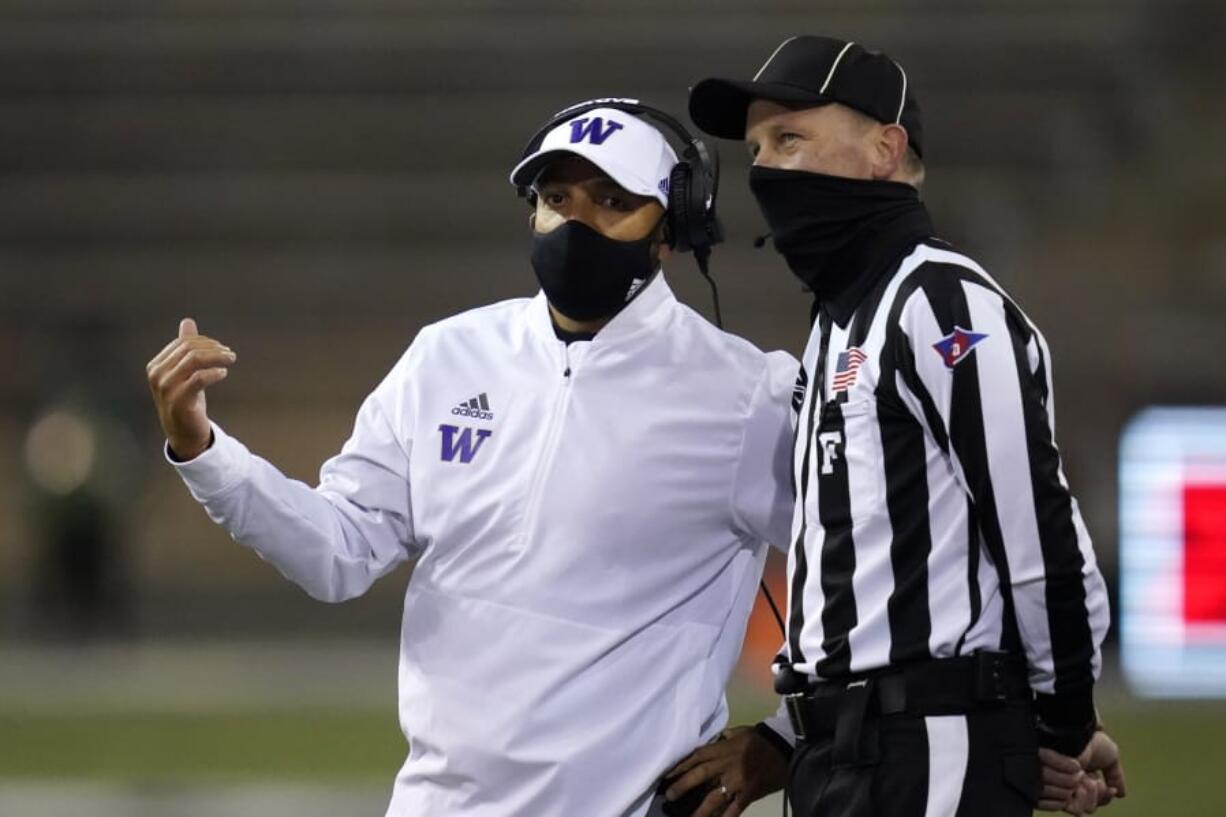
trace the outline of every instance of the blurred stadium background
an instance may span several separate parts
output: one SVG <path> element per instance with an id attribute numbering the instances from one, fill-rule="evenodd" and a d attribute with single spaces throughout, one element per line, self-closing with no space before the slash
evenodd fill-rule
<path id="1" fill-rule="evenodd" d="M 1128 418 L 1151 404 L 1226 405 L 1226 194 L 1223 3 L 1186 0 L 815 0 L 544 3 L 537 0 L 6 0 L 0 4 L 0 651 L 0 815 L 380 815 L 405 747 L 394 720 L 398 609 L 409 571 L 388 577 L 366 598 L 334 608 L 314 603 L 210 525 L 164 464 L 142 369 L 187 314 L 240 352 L 240 364 L 209 400 L 216 418 L 292 475 L 309 480 L 347 435 L 356 407 L 422 325 L 468 307 L 533 291 L 524 211 L 505 179 L 524 140 L 557 107 L 597 95 L 634 96 L 683 114 L 686 86 L 704 75 L 750 73 L 785 35 L 834 33 L 886 49 L 907 67 L 926 115 L 927 199 L 942 233 L 986 264 L 1045 330 L 1055 353 L 1061 446 L 1108 578 L 1119 587 L 1117 447 Z M 1116 631 L 1100 696 L 1105 718 L 1122 743 L 1134 793 L 1109 814 L 1195 817 L 1226 814 L 1220 775 L 1226 704 L 1208 697 L 1143 701 L 1120 679 Z M 743 151 L 726 143 L 722 209 L 730 239 L 713 258 L 728 326 L 765 347 L 800 351 L 807 330 L 805 297 L 774 254 L 749 246 L 762 224 L 747 191 Z M 737 719 L 754 718 L 771 706 L 764 668 L 774 644 L 773 624 L 758 617 L 733 695 Z M 684 300 L 708 312 L 707 289 L 685 257 L 669 264 L 669 280 Z"/>

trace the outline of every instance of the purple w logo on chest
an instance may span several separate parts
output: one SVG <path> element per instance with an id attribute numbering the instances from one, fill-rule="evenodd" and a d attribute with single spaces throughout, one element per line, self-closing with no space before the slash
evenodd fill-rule
<path id="1" fill-rule="evenodd" d="M 441 460 L 449 462 L 454 462 L 458 454 L 461 463 L 468 464 L 475 457 L 485 440 L 493 435 L 490 429 L 475 429 L 445 424 L 440 424 L 439 429 L 442 435 L 441 440 Z"/>

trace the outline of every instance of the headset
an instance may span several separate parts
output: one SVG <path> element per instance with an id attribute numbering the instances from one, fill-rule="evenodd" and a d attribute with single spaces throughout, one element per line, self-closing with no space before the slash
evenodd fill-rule
<path id="1" fill-rule="evenodd" d="M 678 162 L 670 173 L 668 193 L 668 206 L 665 218 L 666 236 L 675 252 L 693 251 L 700 273 L 711 287 L 716 327 L 723 328 L 718 289 L 709 272 L 709 259 L 712 247 L 724 240 L 724 231 L 715 211 L 719 180 L 719 152 L 710 150 L 701 139 L 693 135 L 672 115 L 634 99 L 613 97 L 593 99 L 570 106 L 555 113 L 528 141 L 522 152 L 521 160 L 535 153 L 551 130 L 583 113 L 600 108 L 610 108 L 655 121 L 671 132 L 682 144 Z M 781 632 L 787 634 L 780 611 L 764 580 L 760 588 L 769 605 Z M 536 195 L 530 186 L 517 186 L 517 194 L 535 207 Z"/>
<path id="2" fill-rule="evenodd" d="M 609 97 L 584 101 L 558 111 L 530 138 L 520 157 L 524 159 L 537 151 L 548 133 L 556 127 L 583 113 L 600 108 L 610 108 L 648 119 L 662 126 L 680 141 L 679 159 L 670 174 L 665 222 L 666 239 L 675 252 L 693 252 L 700 272 L 711 286 L 717 326 L 722 327 L 718 290 L 709 273 L 709 259 L 712 247 L 724 240 L 724 231 L 715 211 L 719 180 L 719 156 L 670 114 L 631 98 Z M 517 193 L 531 205 L 535 206 L 535 192 L 528 186 L 518 186 Z"/>

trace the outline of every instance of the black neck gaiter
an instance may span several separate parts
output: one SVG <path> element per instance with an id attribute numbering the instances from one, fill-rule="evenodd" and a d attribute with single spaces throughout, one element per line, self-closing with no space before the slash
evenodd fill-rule
<path id="1" fill-rule="evenodd" d="M 657 269 L 652 250 L 653 235 L 634 241 L 614 240 L 577 220 L 569 220 L 548 233 L 533 232 L 532 265 L 547 299 L 562 314 L 575 321 L 588 321 L 611 317 L 619 312 L 644 288 Z"/>
<path id="2" fill-rule="evenodd" d="M 812 290 L 820 303 L 835 299 L 859 283 L 866 287 L 910 246 L 934 233 L 932 222 L 914 187 L 905 183 L 842 178 L 803 171 L 756 167 L 750 168 L 749 184 L 772 232 L 774 247 L 785 259 L 791 271 Z"/>

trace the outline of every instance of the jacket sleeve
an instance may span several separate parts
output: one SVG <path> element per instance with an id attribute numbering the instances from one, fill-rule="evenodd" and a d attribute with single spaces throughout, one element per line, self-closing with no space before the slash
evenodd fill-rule
<path id="1" fill-rule="evenodd" d="M 1050 359 L 1045 341 L 1021 310 L 979 270 L 929 263 L 916 272 L 918 285 L 903 307 L 896 348 L 913 413 L 924 423 L 948 456 L 954 474 L 970 498 L 983 544 L 1006 590 L 1005 646 L 1019 641 L 1026 656 L 1042 734 L 1057 736 L 1047 744 L 1073 754 L 1089 740 L 1095 719 L 1092 689 L 1101 667 L 1101 645 L 1110 619 L 1105 585 L 1075 499 L 1071 495 L 1055 441 Z"/>
<path id="2" fill-rule="evenodd" d="M 752 396 L 743 432 L 733 487 L 733 518 L 741 529 L 756 540 L 765 542 L 786 553 L 789 545 L 794 499 L 791 483 L 791 462 L 795 419 L 790 404 L 799 365 L 794 358 L 782 351 L 766 354 L 766 365 Z"/>
<path id="3" fill-rule="evenodd" d="M 193 460 L 178 463 L 167 455 L 193 496 L 236 541 L 249 547 L 317 600 L 336 602 L 360 596 L 379 578 L 419 552 L 414 542 L 409 483 L 409 465 L 412 443 L 393 421 L 387 404 L 402 405 L 407 365 L 403 361 L 365 401 L 357 416 L 353 433 L 340 452 L 322 466 L 319 485 L 314 488 L 288 477 L 215 424 L 213 445 Z"/>

